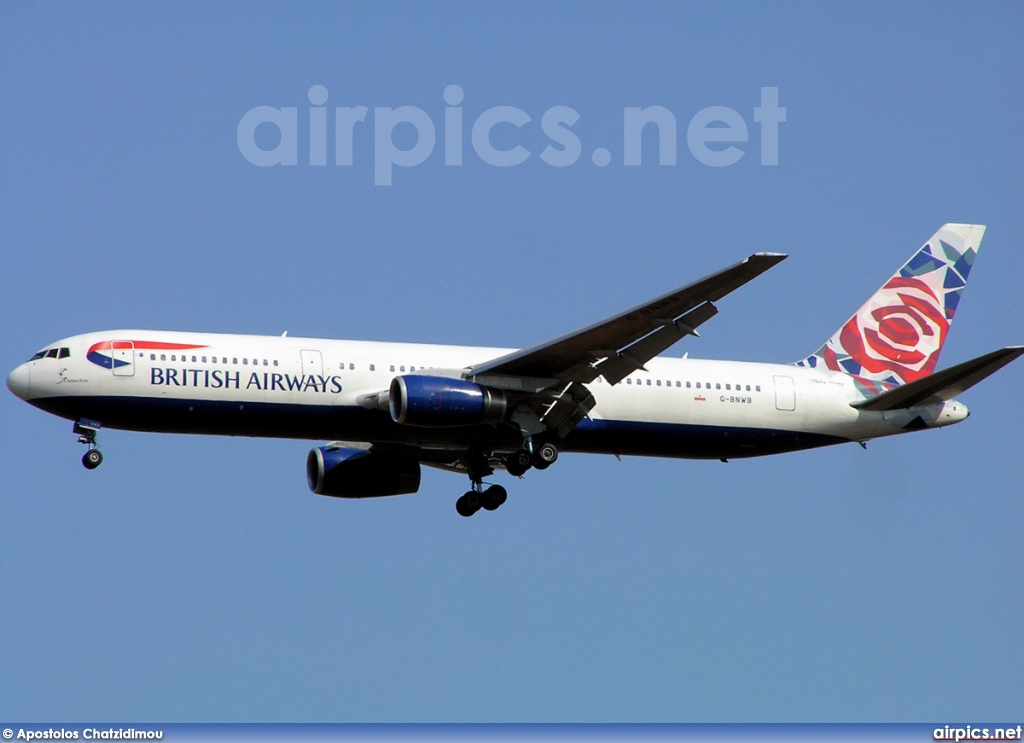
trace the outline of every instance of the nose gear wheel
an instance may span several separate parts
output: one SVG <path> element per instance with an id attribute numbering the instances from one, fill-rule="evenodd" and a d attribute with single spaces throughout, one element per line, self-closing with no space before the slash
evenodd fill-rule
<path id="1" fill-rule="evenodd" d="M 103 461 L 103 457 L 98 447 L 97 438 L 97 433 L 100 428 L 100 424 L 96 421 L 84 420 L 80 420 L 73 425 L 73 433 L 77 434 L 79 443 L 87 445 L 89 449 L 82 458 L 83 466 L 87 469 L 92 470 L 98 467 Z"/>

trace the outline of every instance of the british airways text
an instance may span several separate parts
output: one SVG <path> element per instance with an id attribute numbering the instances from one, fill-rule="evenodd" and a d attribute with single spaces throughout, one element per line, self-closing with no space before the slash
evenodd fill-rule
<path id="1" fill-rule="evenodd" d="M 221 389 L 242 389 L 243 380 L 242 372 L 213 369 L 182 369 L 153 367 L 150 371 L 150 384 L 156 386 L 170 386 Z M 343 391 L 340 376 L 299 375 L 265 372 L 250 372 L 244 386 L 246 390 L 254 389 L 270 391 L 316 392 L 323 394 L 337 394 Z"/>

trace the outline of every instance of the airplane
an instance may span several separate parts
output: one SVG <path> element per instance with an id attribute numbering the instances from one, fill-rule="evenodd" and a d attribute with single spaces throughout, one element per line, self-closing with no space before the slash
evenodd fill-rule
<path id="1" fill-rule="evenodd" d="M 88 446 L 82 462 L 90 470 L 103 462 L 96 435 L 102 427 L 139 431 L 327 440 L 305 459 L 308 484 L 313 493 L 347 499 L 416 493 L 423 465 L 468 474 L 472 488 L 456 500 L 456 512 L 465 517 L 499 508 L 507 499 L 506 488 L 483 480 L 501 469 L 516 477 L 551 466 L 562 452 L 723 460 L 761 456 L 870 439 L 959 423 L 970 415 L 957 396 L 1024 353 L 1024 346 L 1009 346 L 938 372 L 935 367 L 986 228 L 982 225 L 945 224 L 869 300 L 814 353 L 791 364 L 724 361 L 659 356 L 714 316 L 722 299 L 786 258 L 782 253 L 756 253 L 731 266 L 586 327 L 525 349 L 512 349 L 185 332 L 118 330 L 77 335 L 49 344 L 11 372 L 6 383 L 14 395 L 47 412 L 71 420 L 79 442 Z"/>

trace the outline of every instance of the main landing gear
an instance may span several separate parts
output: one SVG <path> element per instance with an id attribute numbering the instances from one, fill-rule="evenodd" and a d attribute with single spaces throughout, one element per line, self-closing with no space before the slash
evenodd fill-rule
<path id="1" fill-rule="evenodd" d="M 556 461 L 558 457 L 558 450 L 552 443 L 544 443 L 536 449 L 533 456 L 534 460 L 533 465 L 536 469 L 542 470 L 546 469 Z"/>
<path id="2" fill-rule="evenodd" d="M 470 517 L 482 508 L 489 511 L 494 511 L 507 501 L 507 490 L 499 485 L 492 485 L 484 490 L 481 482 L 473 482 L 473 489 L 467 492 L 456 501 L 456 510 L 462 517 Z"/>
<path id="3" fill-rule="evenodd" d="M 482 508 L 493 512 L 507 501 L 507 490 L 498 484 L 484 488 L 483 478 L 494 471 L 487 458 L 474 454 L 466 464 L 473 487 L 456 501 L 456 509 L 460 516 L 471 517 Z M 558 460 L 558 448 L 550 443 L 544 443 L 535 448 L 528 439 L 525 447 L 506 456 L 504 462 L 505 469 L 513 476 L 520 477 L 532 467 L 542 471 Z"/>
<path id="4" fill-rule="evenodd" d="M 516 477 L 520 477 L 532 467 L 541 470 L 546 469 L 558 459 L 558 450 L 552 443 L 544 443 L 531 451 L 532 446 L 528 444 L 528 448 L 521 449 L 507 456 L 505 462 L 505 467 L 509 474 Z"/>
<path id="5" fill-rule="evenodd" d="M 484 489 L 483 478 L 495 472 L 488 456 L 479 451 L 473 451 L 468 454 L 464 462 L 472 484 L 471 489 L 458 499 L 456 503 L 456 510 L 462 517 L 470 517 L 482 508 L 489 511 L 494 511 L 507 501 L 507 491 L 499 485 L 492 485 Z"/>
<path id="6" fill-rule="evenodd" d="M 99 422 L 84 419 L 75 423 L 73 427 L 73 432 L 79 436 L 78 441 L 79 443 L 88 445 L 89 449 L 82 458 L 83 466 L 87 469 L 92 470 L 98 467 L 103 461 L 103 457 L 98 447 L 96 439 L 98 430 L 102 427 Z"/>

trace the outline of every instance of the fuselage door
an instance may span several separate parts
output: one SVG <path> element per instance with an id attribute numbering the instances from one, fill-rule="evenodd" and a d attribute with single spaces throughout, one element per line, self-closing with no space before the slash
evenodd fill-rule
<path id="1" fill-rule="evenodd" d="M 792 377 L 786 376 L 774 376 L 776 403 L 776 408 L 781 411 L 794 411 L 796 399 L 794 381 Z"/>
<path id="2" fill-rule="evenodd" d="M 113 362 L 112 370 L 114 375 L 128 377 L 134 376 L 134 345 L 132 341 L 112 341 L 111 346 L 111 350 Z"/>
<path id="3" fill-rule="evenodd" d="M 310 375 L 323 376 L 323 367 L 321 353 L 317 350 L 300 350 L 303 375 Z"/>

